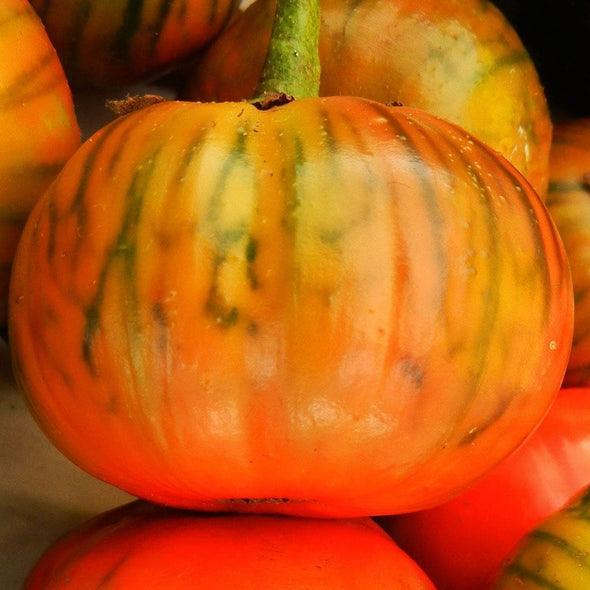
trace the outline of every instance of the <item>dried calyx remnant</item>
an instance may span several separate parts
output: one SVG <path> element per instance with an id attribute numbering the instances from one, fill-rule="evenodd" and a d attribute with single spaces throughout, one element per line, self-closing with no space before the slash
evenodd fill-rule
<path id="1" fill-rule="evenodd" d="M 264 93 L 263 96 L 257 99 L 252 102 L 253 106 L 254 106 L 260 110 L 268 110 L 274 107 L 284 105 L 296 99 L 291 95 L 280 92 L 276 93 Z"/>
<path id="2" fill-rule="evenodd" d="M 128 95 L 122 99 L 108 99 L 105 103 L 106 107 L 116 115 L 121 116 L 134 112 L 146 107 L 162 102 L 166 100 L 163 96 L 152 94 L 147 94 L 143 95 Z"/>

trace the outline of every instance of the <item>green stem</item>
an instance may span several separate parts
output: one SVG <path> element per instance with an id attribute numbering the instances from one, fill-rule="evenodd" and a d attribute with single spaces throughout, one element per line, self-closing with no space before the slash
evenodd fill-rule
<path id="1" fill-rule="evenodd" d="M 256 93 L 257 101 L 265 96 L 282 94 L 295 98 L 319 96 L 320 68 L 318 50 L 320 19 L 320 0 L 277 0 L 277 5 L 271 38 L 263 71 Z"/>

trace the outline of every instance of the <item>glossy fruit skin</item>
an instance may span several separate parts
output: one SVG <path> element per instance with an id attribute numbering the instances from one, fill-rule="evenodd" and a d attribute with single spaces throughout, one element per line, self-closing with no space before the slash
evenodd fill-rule
<path id="1" fill-rule="evenodd" d="M 334 589 L 435 590 L 425 575 L 371 519 L 315 519 L 254 515 L 219 515 L 209 516 L 169 509 L 137 501 L 99 515 L 62 539 L 46 552 L 31 573 L 23 590 L 102 589 L 108 578 L 108 590 L 194 590 L 227 590 L 236 588 L 258 590 L 292 589 L 327 590 Z"/>
<path id="2" fill-rule="evenodd" d="M 237 0 L 143 0 L 138 2 L 134 0 L 31 0 L 32 5 L 41 18 L 64 66 L 71 84 L 77 87 L 109 87 L 126 85 L 144 81 L 159 76 L 180 65 L 208 43 L 220 32 L 237 8 Z"/>
<path id="3" fill-rule="evenodd" d="M 539 524 L 518 543 L 506 560 L 498 578 L 492 586 L 492 590 L 528 590 L 554 588 L 565 590 L 580 590 L 590 587 L 590 570 L 588 566 L 588 556 L 590 552 L 590 487 L 584 486 L 565 505 Z"/>
<path id="4" fill-rule="evenodd" d="M 562 389 L 544 420 L 532 436 L 514 453 L 457 498 L 429 510 L 380 519 L 380 524 L 421 566 L 429 575 L 439 590 L 470 590 L 476 588 L 488 588 L 506 555 L 525 534 L 568 501 L 573 494 L 590 482 L 590 389 Z"/>
<path id="5" fill-rule="evenodd" d="M 351 97 L 301 99 L 264 111 L 246 103 L 164 102 L 119 119 L 85 142 L 30 217 L 13 272 L 10 333 L 16 377 L 36 419 L 57 447 L 85 470 L 137 496 L 166 504 L 201 509 L 337 516 L 384 514 L 427 507 L 450 498 L 513 450 L 543 418 L 559 389 L 571 345 L 573 302 L 571 280 L 560 238 L 539 197 L 512 166 L 458 127 L 426 113 Z"/>
<path id="6" fill-rule="evenodd" d="M 0 127 L 3 131 L 0 140 L 0 327 L 5 329 L 10 268 L 22 227 L 33 205 L 52 181 L 70 156 L 80 144 L 80 133 L 75 115 L 71 93 L 61 65 L 40 21 L 26 0 L 7 0 L 0 3 Z"/>
<path id="7" fill-rule="evenodd" d="M 365 97 L 388 104 L 395 102 L 428 111 L 458 124 L 502 154 L 525 175 L 541 196 L 545 195 L 548 179 L 548 161 L 552 130 L 552 123 L 545 95 L 534 64 L 514 29 L 492 3 L 475 0 L 321 0 L 322 24 L 320 34 L 321 96 L 346 95 Z M 276 0 L 263 0 L 253 4 L 223 32 L 214 41 L 199 58 L 194 69 L 188 76 L 184 97 L 199 100 L 236 100 L 252 97 L 264 63 Z"/>
<path id="8" fill-rule="evenodd" d="M 574 336 L 571 355 L 564 383 L 569 386 L 590 386 L 590 118 L 569 120 L 561 123 L 556 127 L 552 146 L 550 162 L 550 181 L 546 204 L 562 238 L 571 268 L 574 288 L 575 302 Z"/>

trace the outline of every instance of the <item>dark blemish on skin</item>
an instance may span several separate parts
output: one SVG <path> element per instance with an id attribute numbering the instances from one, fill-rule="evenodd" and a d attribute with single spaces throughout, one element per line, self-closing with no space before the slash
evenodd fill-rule
<path id="1" fill-rule="evenodd" d="M 248 264 L 247 269 L 247 277 L 251 288 L 255 290 L 259 287 L 259 283 L 258 278 L 255 272 L 254 263 L 257 257 L 258 253 L 258 241 L 254 238 L 250 236 L 246 246 L 246 259 Z"/>
<path id="2" fill-rule="evenodd" d="M 211 288 L 205 306 L 205 312 L 214 318 L 217 325 L 223 328 L 228 328 L 236 324 L 239 318 L 239 313 L 237 307 L 229 304 L 224 297 L 223 297 L 218 293 L 216 284 L 214 283 Z"/>
<path id="3" fill-rule="evenodd" d="M 424 377 L 424 371 L 418 360 L 411 358 L 403 358 L 398 364 L 399 368 L 403 374 L 417 389 L 421 389 L 423 387 Z"/>

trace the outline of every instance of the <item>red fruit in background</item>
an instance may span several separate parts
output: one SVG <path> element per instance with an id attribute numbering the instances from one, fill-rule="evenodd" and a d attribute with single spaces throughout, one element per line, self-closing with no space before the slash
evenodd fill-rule
<path id="1" fill-rule="evenodd" d="M 438 590 L 485 590 L 504 559 L 520 539 L 532 528 L 563 505 L 580 489 L 590 483 L 590 389 L 563 389 L 545 419 L 527 442 L 519 449 L 468 490 L 449 502 L 429 510 L 380 519 L 381 524 L 408 554 L 414 558 L 431 578 Z"/>
<path id="2" fill-rule="evenodd" d="M 134 502 L 100 515 L 64 537 L 45 553 L 30 575 L 23 590 L 67 590 L 71 589 L 98 590 L 107 587 L 111 590 L 268 590 L 304 589 L 309 590 L 434 590 L 434 587 L 417 565 L 370 519 L 346 520 L 319 520 L 273 516 L 237 515 L 204 516 L 184 511 L 176 511 L 140 502 Z"/>

